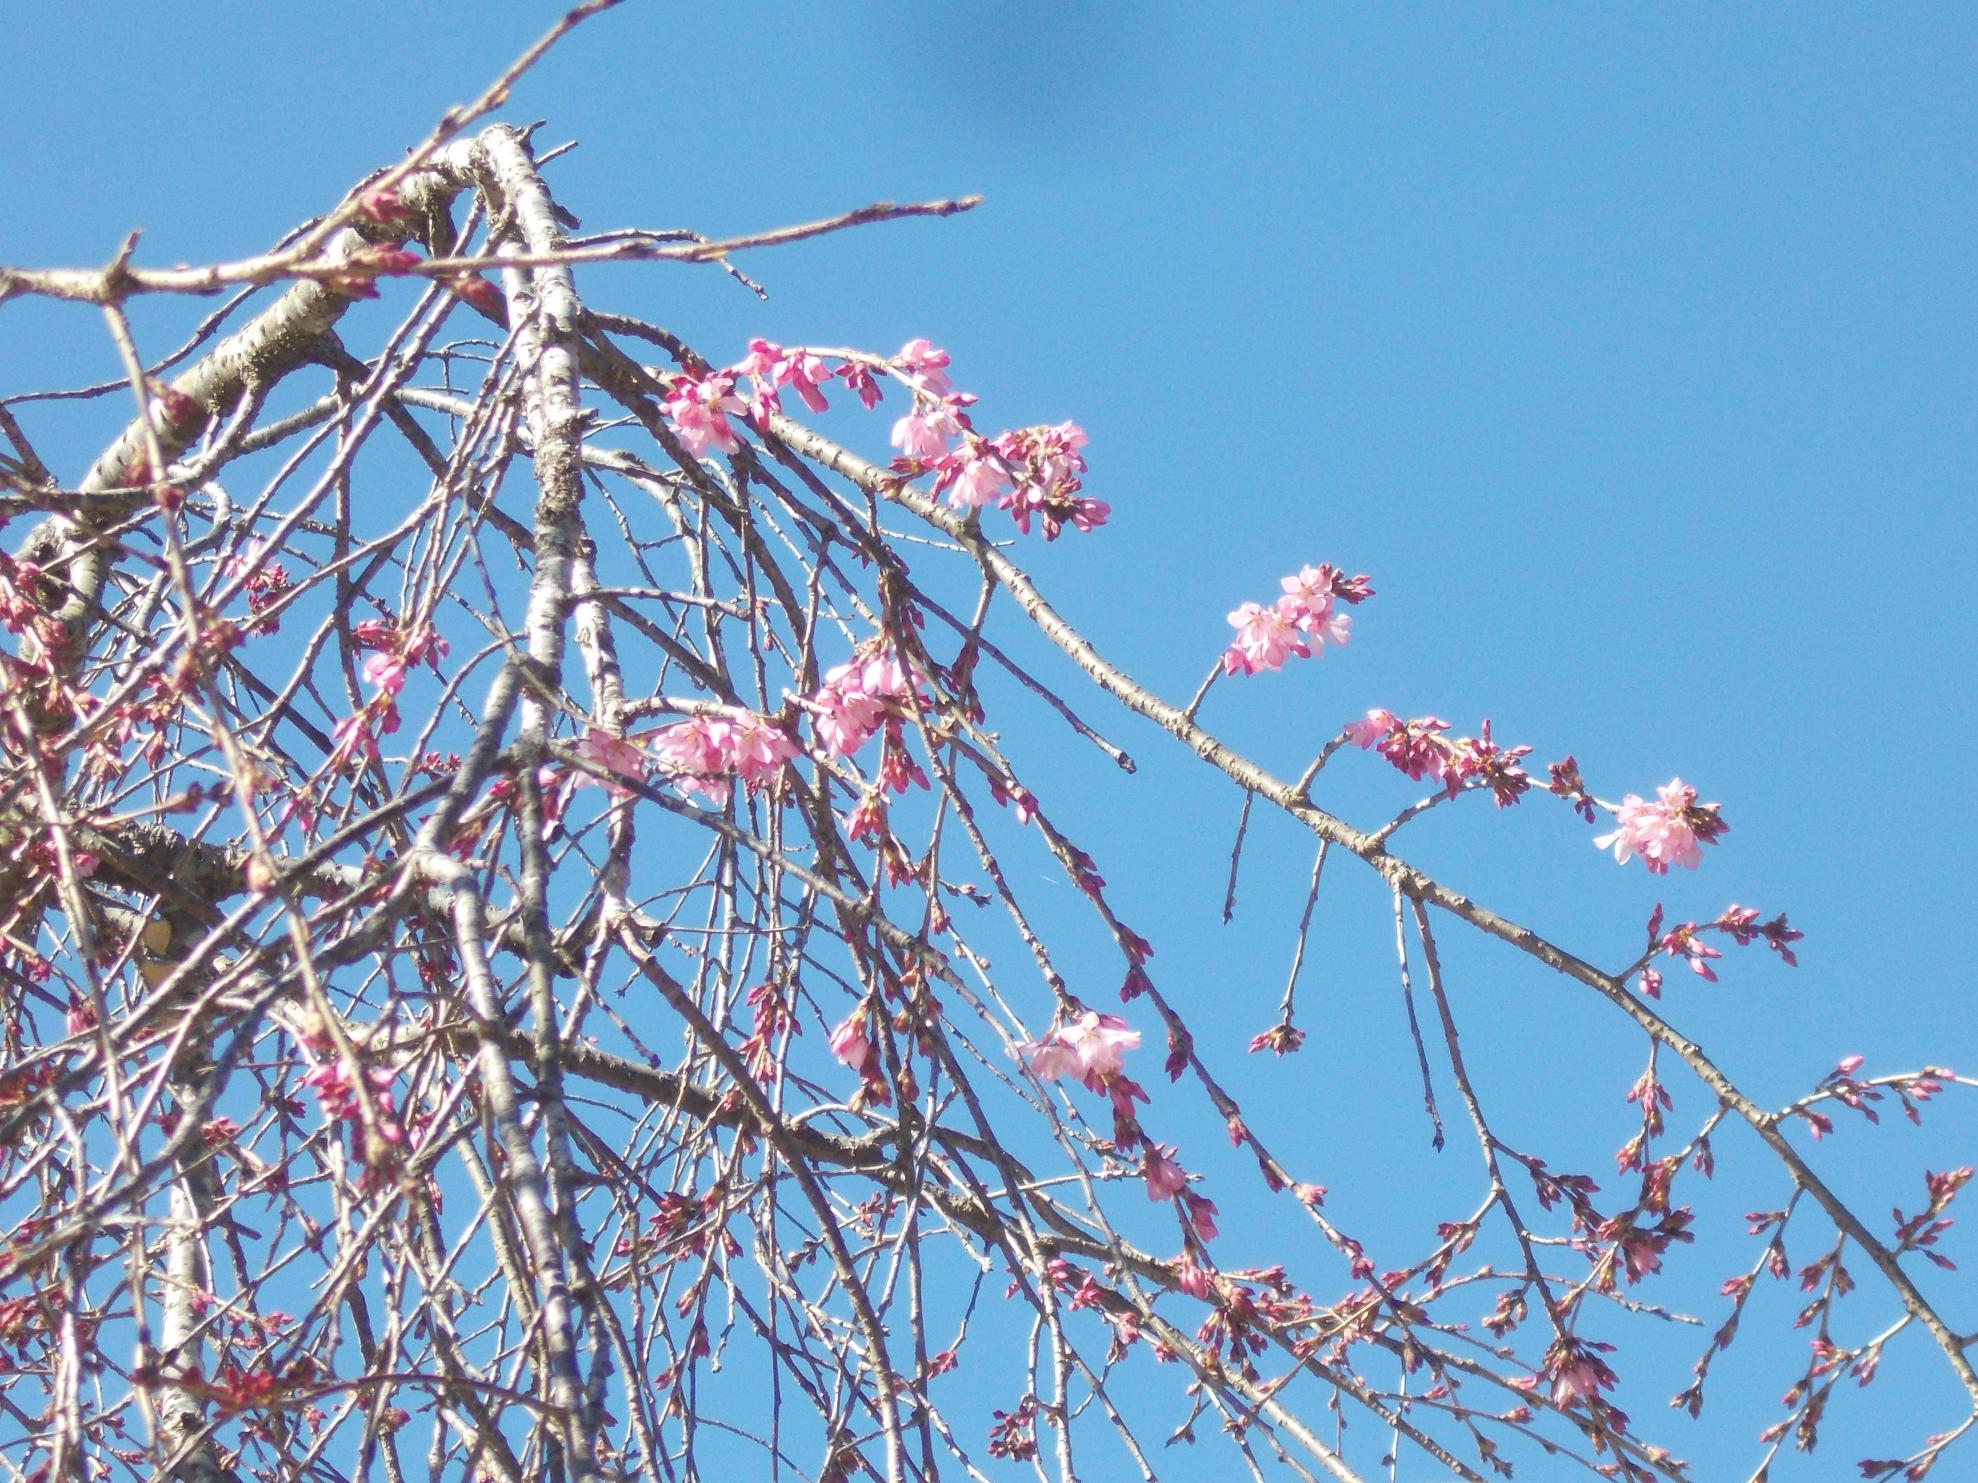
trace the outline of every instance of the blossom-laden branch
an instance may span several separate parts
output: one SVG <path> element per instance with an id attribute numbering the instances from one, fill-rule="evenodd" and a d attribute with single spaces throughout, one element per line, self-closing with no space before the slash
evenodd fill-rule
<path id="1" fill-rule="evenodd" d="M 1841 1201 L 1785 1129 L 1821 1135 L 1893 1098 L 1910 1117 L 1960 1081 L 1943 1068 L 1868 1077 L 1851 1057 L 1786 1109 L 1760 1107 L 1661 1012 L 1665 959 L 1713 983 L 1728 948 L 1762 944 L 1791 965 L 1799 931 L 1746 906 L 1671 927 L 1656 908 L 1636 962 L 1607 973 L 1392 854 L 1401 825 L 1481 791 L 1505 809 L 1528 795 L 1527 748 L 1376 708 L 1329 738 L 1296 782 L 1243 757 L 1197 719 L 1219 675 L 1245 684 L 1343 643 L 1371 578 L 1309 563 L 1198 636 L 1211 682 L 1178 708 L 1104 658 L 1013 558 L 1005 535 L 1092 536 L 1135 513 L 1087 491 L 1104 458 L 1072 420 L 999 429 L 944 350 L 921 338 L 890 354 L 758 340 L 711 361 L 661 328 L 587 306 L 571 267 L 618 255 L 698 260 L 954 203 L 882 209 L 729 242 L 577 246 L 525 133 L 450 127 L 269 258 L 212 269 L 11 278 L 12 287 L 118 305 L 129 293 L 282 284 L 260 313 L 167 384 L 126 356 L 139 413 L 65 496 L 11 414 L 5 476 L 47 520 L 1 561 L 0 966 L 9 1031 L 0 1079 L 0 1319 L 8 1400 L 34 1436 L 0 1451 L 25 1476 L 309 1476 L 318 1471 L 668 1479 L 752 1445 L 801 1477 L 915 1479 L 1052 1456 L 1067 1478 L 1102 1446 L 1154 1477 L 1140 1427 L 1165 1374 L 1185 1438 L 1206 1418 L 1250 1467 L 1363 1479 L 1390 1448 L 1469 1480 L 1541 1451 L 1629 1480 L 1689 1474 L 1626 1410 L 1626 1323 L 1699 1230 L 1690 1195 L 1725 1120 L 1743 1120 L 1776 1157 L 1786 1191 L 1680 1404 L 1693 1413 L 1760 1276 L 1794 1274 L 1785 1242 L 1827 1244 L 1798 1268 L 1814 1338 L 1782 1431 L 1811 1446 L 1838 1377 L 1871 1380 L 1885 1347 L 1916 1329 L 1978 1405 L 1978 1379 L 1929 1294 L 1969 1169 L 1929 1173 L 1913 1209 L 1877 1225 Z M 1318 837 L 1288 984 L 1256 1051 L 1300 1052 L 1295 999 L 1329 851 L 1358 858 L 1384 878 L 1430 1112 L 1449 1080 L 1475 1140 L 1475 1176 L 1424 1248 L 1374 1251 L 1365 1206 L 1333 1194 L 1326 1141 L 1288 1134 L 1154 963 L 1163 935 L 1133 915 L 1026 730 L 1025 695 L 1130 771 L 1085 713 L 1095 695 L 1155 722 L 1244 793 L 1226 915 L 1257 802 Z M 1646 1048 L 1611 1189 L 1510 1140 L 1466 1054 L 1441 940 L 1466 927 L 1579 986 Z M 1622 862 L 1696 871 L 1728 826 L 1682 782 L 1605 804 L 1567 757 L 1549 783 Z M 1367 830 L 1315 802 L 1322 768 L 1357 747 L 1434 792 Z M 367 359 L 331 341 L 351 300 L 375 293 L 407 314 Z M 1072 691 L 991 635 L 1028 625 L 1071 660 Z M 878 464 L 792 418 L 867 411 Z M 269 394 L 323 366 L 335 393 L 271 424 Z M 1921 1475 L 1969 1426 L 1953 1417 L 1917 1450 L 1864 1476 Z M 1895 1300 L 1880 1328 L 1841 1305 L 1871 1268 Z M 1716 1110 L 1679 1146 L 1680 1066 Z M 738 1398 L 719 1373 L 744 1351 L 771 1380 Z M 1320 1424 L 1329 1405 L 1358 1408 L 1379 1438 Z M 480 381 L 447 338 L 472 313 Z M 1287 1217 L 1231 1240 L 1262 1198 Z M 1018 890 L 1045 861 L 1071 890 Z M 997 1399 L 942 1383 L 965 1368 Z M 1091 941 L 1119 958 L 1095 985 Z M 404 454 L 429 482 L 404 498 Z"/>

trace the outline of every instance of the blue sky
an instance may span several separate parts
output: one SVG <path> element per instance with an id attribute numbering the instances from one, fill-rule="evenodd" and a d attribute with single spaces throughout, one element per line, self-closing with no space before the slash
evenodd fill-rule
<path id="1" fill-rule="evenodd" d="M 1596 856 L 1587 829 L 1547 799 L 1500 817 L 1474 799 L 1403 834 L 1403 853 L 1601 963 L 1625 960 L 1655 900 L 1680 916 L 1711 916 L 1731 899 L 1790 914 L 1807 935 L 1799 971 L 1735 959 L 1718 987 L 1671 982 L 1671 1012 L 1763 1100 L 1789 1100 L 1849 1051 L 1878 1071 L 1978 1060 L 1965 953 L 1977 904 L 1965 859 L 1974 817 L 1961 755 L 1974 728 L 1973 623 L 1978 118 L 1978 13 L 1967 6 L 1396 9 L 1304 6 L 668 7 L 634 2 L 571 37 L 520 90 L 507 116 L 583 142 L 553 178 L 586 225 L 690 226 L 714 235 L 807 219 L 876 199 L 984 193 L 986 205 L 954 221 L 892 225 L 749 258 L 766 305 L 708 271 L 610 268 L 582 280 L 592 299 L 664 320 L 720 360 L 752 336 L 890 350 L 914 334 L 945 344 L 991 426 L 1075 417 L 1091 432 L 1089 489 L 1115 507 L 1106 531 L 1026 551 L 1064 609 L 1138 679 L 1185 698 L 1227 637 L 1223 614 L 1305 560 L 1372 572 L 1377 590 L 1345 652 L 1217 689 L 1207 721 L 1281 773 L 1367 706 L 1434 713 L 1579 762 L 1608 798 L 1683 776 L 1723 805 L 1733 831 L 1696 876 L 1659 882 Z M 543 4 L 352 4 L 336 7 L 14 6 L 0 57 L 0 262 L 99 263 L 138 225 L 149 264 L 248 255 L 425 133 L 442 107 L 470 96 L 558 11 Z M 1475 1183 L 1464 1142 L 1394 1192 L 1364 1188 L 1423 1137 L 1407 1072 L 1380 894 L 1337 862 L 1305 1054 L 1269 1068 L 1235 1060 L 1273 1009 L 1309 858 L 1289 831 L 1258 831 L 1237 926 L 1214 924 L 1236 801 L 1147 727 L 1110 722 L 1144 767 L 1127 781 L 1034 722 L 1033 753 L 1181 1002 L 1228 1025 L 1221 1053 L 1287 1130 L 1317 1129 L 1313 1159 L 1362 1225 L 1413 1233 Z M 1564 991 L 1496 952 L 1460 952 L 1450 965 L 1470 1048 L 1536 1139 L 1578 1140 L 1596 1170 L 1622 1136 L 1638 1051 Z M 1832 1167 L 1871 1211 L 1915 1198 L 1923 1170 L 1972 1160 L 1974 1117 L 1945 1107 L 1925 1129 L 1846 1130 Z M 18 303 L 0 313 L 0 393 L 110 374 L 109 346 L 87 310 Z M 1911 1412 L 1889 1381 L 1841 1406 L 1812 1478 L 1956 1420 L 1956 1398 L 1928 1378 Z M 1705 1477 L 1730 1476 L 1791 1374 L 1788 1341 L 1738 1402 L 1735 1370 L 1686 1451 Z M 1749 1145 L 1694 1279 L 1706 1295 L 1741 1257 L 1736 1211 L 1783 1194 Z M 1340 759 L 1321 801 L 1372 824 L 1415 791 L 1369 760 Z M 85 423 L 50 414 L 46 449 L 72 477 L 87 463 Z M 138 326 L 162 350 L 181 310 L 148 307 Z M 1678 1081 L 1676 1128 L 1709 1108 Z"/>

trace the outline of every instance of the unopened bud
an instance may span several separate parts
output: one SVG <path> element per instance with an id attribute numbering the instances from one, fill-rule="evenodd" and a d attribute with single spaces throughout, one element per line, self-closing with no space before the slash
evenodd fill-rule
<path id="1" fill-rule="evenodd" d="M 447 285 L 462 301 L 485 315 L 500 316 L 505 309 L 505 300 L 500 290 L 491 282 L 478 274 L 464 274 L 450 280 Z"/>
<path id="2" fill-rule="evenodd" d="M 411 212 L 403 203 L 397 189 L 387 186 L 364 191 L 359 198 L 358 215 L 361 220 L 383 227 L 394 227 L 410 222 Z"/>

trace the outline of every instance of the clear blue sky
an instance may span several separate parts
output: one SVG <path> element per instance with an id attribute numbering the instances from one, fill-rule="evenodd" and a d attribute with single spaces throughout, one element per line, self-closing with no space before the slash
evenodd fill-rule
<path id="1" fill-rule="evenodd" d="M 1849 1051 L 1875 1071 L 1978 1060 L 1970 985 L 1973 680 L 1978 303 L 1978 10 L 1967 5 L 1422 8 L 1299 6 L 665 6 L 634 2 L 571 38 L 521 89 L 508 116 L 583 142 L 554 180 L 586 225 L 688 226 L 716 234 L 807 219 L 880 198 L 985 193 L 970 217 L 884 227 L 751 258 L 765 306 L 706 271 L 613 268 L 584 280 L 589 295 L 664 320 L 722 359 L 753 335 L 890 350 L 914 334 L 945 344 L 992 427 L 1074 416 L 1091 432 L 1089 491 L 1113 503 L 1111 528 L 1033 555 L 1060 604 L 1136 677 L 1185 697 L 1227 637 L 1222 615 L 1304 560 L 1372 572 L 1378 591 L 1344 653 L 1218 690 L 1208 721 L 1281 772 L 1367 706 L 1434 713 L 1580 760 L 1596 793 L 1644 792 L 1678 773 L 1723 805 L 1734 831 L 1696 876 L 1661 882 L 1601 860 L 1567 810 L 1541 798 L 1502 818 L 1474 800 L 1403 835 L 1403 852 L 1602 963 L 1625 958 L 1652 903 L 1704 917 L 1733 900 L 1789 912 L 1808 935 L 1796 974 L 1746 955 L 1715 988 L 1671 974 L 1671 1012 L 1763 1100 L 1789 1100 Z M 542 3 L 10 7 L 0 45 L 0 262 L 97 264 L 137 225 L 149 264 L 247 255 L 405 149 L 559 12 Z M 1271 1017 L 1308 858 L 1283 831 L 1258 840 L 1237 927 L 1213 925 L 1235 803 L 1144 726 L 1111 726 L 1144 763 L 1135 781 L 1068 757 L 1049 776 L 1181 1002 L 1227 1023 L 1225 1066 Z M 1342 866 L 1302 1057 L 1237 1067 L 1343 1200 L 1357 1226 L 1418 1239 L 1476 1185 L 1462 1140 L 1436 1164 L 1463 1196 L 1367 1187 L 1424 1140 L 1409 1075 L 1379 894 Z M 1453 965 L 1472 1052 L 1528 1114 L 1533 1141 L 1565 1143 L 1598 1176 L 1624 1134 L 1637 1049 L 1505 954 L 1463 953 Z M 1973 1160 L 1974 1117 L 1949 1107 L 1925 1129 L 1844 1130 L 1832 1167 L 1870 1212 L 1917 1199 L 1922 1169 Z M 0 394 L 111 372 L 100 323 L 85 310 L 16 304 L 0 313 Z M 1905 1405 L 1893 1379 L 1841 1405 L 1819 1458 L 1783 1476 L 1835 1477 L 1957 1419 L 1957 1400 L 1933 1375 Z M 1731 1476 L 1791 1375 L 1793 1340 L 1743 1383 L 1733 1368 L 1687 1453 L 1703 1478 Z M 1685 1294 L 1709 1294 L 1745 1252 L 1736 1212 L 1784 1192 L 1743 1140 Z M 1370 824 L 1414 793 L 1375 762 L 1340 762 L 1325 801 Z M 1648 1419 L 1680 1380 L 1687 1337 L 1628 1407 Z M 92 449 L 52 418 L 46 451 L 74 478 Z M 1678 1130 L 1708 1114 L 1700 1094 L 1676 1080 Z M 1935 1286 L 1978 1328 L 1967 1278 Z M 1240 1224 L 1239 1170 L 1214 1191 Z"/>

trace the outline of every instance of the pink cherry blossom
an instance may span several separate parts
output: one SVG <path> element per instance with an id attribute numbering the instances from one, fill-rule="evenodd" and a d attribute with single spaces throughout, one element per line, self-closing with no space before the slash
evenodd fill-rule
<path id="1" fill-rule="evenodd" d="M 1330 568 L 1308 566 L 1291 575 L 1282 578 L 1280 584 L 1284 594 L 1312 614 L 1324 614 L 1332 604 L 1333 596 Z"/>
<path id="2" fill-rule="evenodd" d="M 962 432 L 962 424 L 948 403 L 917 399 L 914 408 L 894 424 L 890 442 L 907 457 L 924 463 L 941 459 L 948 454 L 950 440 Z"/>
<path id="3" fill-rule="evenodd" d="M 1368 749 L 1391 731 L 1403 724 L 1393 712 L 1379 708 L 1369 710 L 1363 720 L 1350 722 L 1343 729 L 1347 739 L 1362 750 Z"/>
<path id="4" fill-rule="evenodd" d="M 1518 804 L 1532 783 L 1519 763 L 1532 752 L 1529 746 L 1503 747 L 1495 741 L 1487 718 L 1474 738 L 1445 736 L 1449 722 L 1431 715 L 1405 720 L 1384 709 L 1373 709 L 1362 720 L 1350 722 L 1343 728 L 1344 739 L 1364 749 L 1375 747 L 1397 769 L 1412 779 L 1434 778 L 1440 782 L 1451 799 L 1468 786 L 1479 783 L 1490 790 L 1499 808 Z"/>
<path id="5" fill-rule="evenodd" d="M 394 652 L 378 652 L 367 656 L 362 669 L 364 681 L 387 695 L 397 695 L 402 691 L 407 670 L 406 662 L 403 656 Z"/>
<path id="6" fill-rule="evenodd" d="M 643 778 L 647 764 L 645 754 L 631 742 L 595 727 L 589 727 L 573 749 L 577 755 L 597 767 L 622 778 L 637 780 Z M 631 797 L 633 790 L 620 783 L 608 781 L 604 783 L 613 798 Z M 600 781 L 590 774 L 578 773 L 572 783 L 576 788 Z"/>
<path id="7" fill-rule="evenodd" d="M 814 412 L 825 412 L 829 406 L 821 388 L 834 374 L 819 357 L 805 352 L 790 352 L 773 342 L 758 338 L 749 342 L 750 353 L 734 370 L 751 377 L 753 384 L 752 411 L 759 415 L 780 409 L 779 387 L 793 385 L 807 407 Z"/>
<path id="8" fill-rule="evenodd" d="M 1223 657 L 1223 674 L 1279 670 L 1288 657 L 1313 657 L 1328 643 L 1341 647 L 1349 641 L 1351 621 L 1339 604 L 1357 604 L 1374 594 L 1365 573 L 1348 577 L 1328 564 L 1304 567 L 1280 580 L 1282 594 L 1270 605 L 1247 601 L 1228 617 L 1239 634 Z"/>
<path id="9" fill-rule="evenodd" d="M 868 1012 L 863 1005 L 834 1027 L 828 1039 L 833 1055 L 860 1076 L 862 1087 L 860 1097 L 883 1104 L 891 1102 L 890 1091 L 884 1078 L 881 1062 L 867 1029 Z"/>
<path id="10" fill-rule="evenodd" d="M 1147 1196 L 1150 1201 L 1169 1199 L 1181 1194 L 1187 1187 L 1187 1173 L 1172 1156 L 1176 1150 L 1172 1145 L 1148 1144 L 1143 1154 L 1143 1176 L 1146 1182 Z"/>
<path id="11" fill-rule="evenodd" d="M 1000 434 L 991 443 L 1013 476 L 1013 488 L 999 499 L 999 507 L 1008 511 L 1020 531 L 1028 535 L 1033 517 L 1041 520 L 1046 540 L 1054 540 L 1067 522 L 1085 533 L 1106 522 L 1111 508 L 1105 502 L 1080 496 L 1080 476 L 1088 467 L 1082 452 L 1088 437 L 1077 424 L 1069 421 L 1055 425 L 1043 425 Z"/>
<path id="12" fill-rule="evenodd" d="M 652 739 L 653 752 L 659 761 L 674 773 L 674 784 L 684 795 L 702 794 L 716 807 L 725 804 L 733 792 L 725 775 L 728 770 L 727 723 L 715 715 L 699 714 L 659 730 Z"/>
<path id="13" fill-rule="evenodd" d="M 873 1058 L 874 1049 L 866 1030 L 867 1013 L 862 1006 L 838 1024 L 830 1033 L 829 1044 L 833 1055 L 849 1068 L 862 1075 Z"/>
<path id="14" fill-rule="evenodd" d="M 915 338 L 902 347 L 895 359 L 903 377 L 921 391 L 937 398 L 951 390 L 951 382 L 945 371 L 952 361 L 947 352 L 934 346 L 926 338 Z"/>
<path id="15" fill-rule="evenodd" d="M 389 697 L 401 693 L 408 670 L 425 661 L 438 673 L 440 661 L 450 652 L 450 645 L 428 627 L 409 631 L 401 629 L 394 618 L 365 620 L 353 629 L 353 635 L 359 646 L 373 650 L 362 666 L 363 679 Z"/>
<path id="16" fill-rule="evenodd" d="M 1216 1221 L 1218 1213 L 1216 1205 L 1205 1197 L 1190 1193 L 1185 1196 L 1189 1222 L 1198 1239 L 1205 1241 L 1214 1240 L 1219 1233 Z"/>
<path id="17" fill-rule="evenodd" d="M 1246 602 L 1228 617 L 1229 623 L 1237 629 L 1237 636 L 1223 656 L 1222 669 L 1225 674 L 1246 674 L 1280 670 L 1290 656 L 1309 657 L 1311 650 L 1297 623 L 1298 609 L 1286 599 L 1269 608 L 1255 602 Z"/>
<path id="18" fill-rule="evenodd" d="M 1307 608 L 1296 620 L 1299 627 L 1312 639 L 1312 649 L 1316 656 L 1328 642 L 1335 647 L 1342 647 L 1350 641 L 1351 616 L 1334 608 L 1319 612 Z M 1281 606 L 1288 599 L 1280 599 Z"/>
<path id="19" fill-rule="evenodd" d="M 404 1142 L 404 1130 L 394 1117 L 395 1109 L 389 1089 L 395 1079 L 393 1071 L 383 1066 L 364 1067 L 349 1057 L 338 1057 L 314 1065 L 302 1078 L 302 1082 L 317 1094 L 326 1118 L 342 1122 L 362 1121 L 363 1103 L 355 1083 L 361 1078 L 368 1089 L 372 1105 L 379 1117 L 374 1132 L 386 1143 L 397 1144 Z"/>
<path id="20" fill-rule="evenodd" d="M 1306 566 L 1280 582 L 1284 595 L 1277 601 L 1280 611 L 1286 612 L 1300 630 L 1316 639 L 1315 650 L 1328 641 L 1339 647 L 1349 641 L 1350 619 L 1335 602 L 1341 591 L 1339 575 L 1327 564 L 1316 567 Z M 1348 600 L 1358 600 L 1349 594 Z"/>
<path id="21" fill-rule="evenodd" d="M 885 713 L 883 703 L 857 688 L 827 684 L 811 699 L 818 738 L 828 752 L 838 756 L 851 756 L 879 729 Z"/>
<path id="22" fill-rule="evenodd" d="M 653 736 L 654 754 L 675 772 L 674 784 L 685 794 L 701 793 L 716 805 L 726 804 L 732 792 L 727 775 L 737 775 L 752 788 L 772 780 L 786 762 L 797 755 L 797 745 L 785 732 L 753 712 L 737 707 L 714 708 L 662 729 Z"/>
<path id="23" fill-rule="evenodd" d="M 925 773 L 905 747 L 903 729 L 898 722 L 890 722 L 878 772 L 882 789 L 904 794 L 914 785 L 926 790 L 930 785 Z"/>
<path id="24" fill-rule="evenodd" d="M 687 452 L 695 458 L 705 458 L 710 450 L 729 455 L 739 452 L 740 444 L 728 418 L 748 411 L 744 402 L 734 394 L 734 377 L 728 372 L 714 372 L 703 378 L 684 372 L 674 377 L 662 409 Z"/>
<path id="25" fill-rule="evenodd" d="M 439 674 L 439 664 L 450 652 L 450 644 L 429 628 L 418 631 L 404 642 L 405 659 L 408 666 L 424 662 Z"/>
<path id="26" fill-rule="evenodd" d="M 1678 778 L 1658 789 L 1656 802 L 1646 802 L 1639 795 L 1628 794 L 1615 812 L 1618 828 L 1594 841 L 1597 848 L 1612 847 L 1617 862 L 1624 863 L 1637 856 L 1652 873 L 1665 874 L 1672 864 L 1693 870 L 1701 863 L 1701 843 L 1712 843 L 1729 828 L 1717 816 L 1718 804 L 1696 805 L 1696 790 Z"/>
<path id="27" fill-rule="evenodd" d="M 1513 1383 L 1529 1391 L 1549 1380 L 1552 1403 L 1564 1409 L 1577 1403 L 1588 1404 L 1598 1403 L 1600 1390 L 1613 1388 L 1618 1382 L 1616 1375 L 1595 1351 L 1611 1349 L 1611 1345 L 1582 1341 L 1571 1337 L 1554 1340 L 1538 1375 Z"/>
<path id="28" fill-rule="evenodd" d="M 1090 1091 L 1105 1091 L 1108 1081 L 1122 1071 L 1124 1053 L 1139 1047 L 1142 1037 L 1119 1017 L 1087 1011 L 1070 1023 L 1057 1026 L 1038 1041 L 1019 1047 L 1019 1051 L 1028 1061 L 1034 1074 L 1041 1080 L 1055 1080 L 1068 1074 L 1076 1076 Z"/>
<path id="29" fill-rule="evenodd" d="M 1006 463 L 985 441 L 970 435 L 962 452 L 953 458 L 936 483 L 936 493 L 945 492 L 949 507 L 958 510 L 979 510 L 1011 493 L 1012 481 Z"/>
<path id="30" fill-rule="evenodd" d="M 1034 794 L 1020 785 L 1005 786 L 1001 781 L 992 777 L 990 781 L 991 796 L 998 805 L 1011 807 L 1018 825 L 1028 825 L 1038 812 L 1038 804 Z"/>
<path id="31" fill-rule="evenodd" d="M 889 837 L 888 812 L 882 791 L 872 791 L 864 795 L 846 820 L 847 836 L 855 841 L 881 843 Z"/>
<path id="32" fill-rule="evenodd" d="M 909 691 L 906 670 L 891 647 L 882 646 L 868 649 L 828 671 L 819 690 L 808 699 L 819 741 L 832 755 L 851 756 L 884 725 L 894 703 Z"/>
<path id="33" fill-rule="evenodd" d="M 385 697 L 367 706 L 351 716 L 342 718 L 334 724 L 332 734 L 336 743 L 330 759 L 331 765 L 344 765 L 351 762 L 374 761 L 379 758 L 378 734 L 390 735 L 397 730 L 400 718 L 396 707 Z"/>
<path id="34" fill-rule="evenodd" d="M 906 669 L 895 650 L 887 645 L 868 651 L 858 663 L 857 670 L 860 688 L 869 694 L 884 699 L 891 699 L 905 696 L 909 684 Z"/>
<path id="35" fill-rule="evenodd" d="M 757 786 L 773 779 L 785 763 L 796 756 L 799 750 L 793 739 L 784 731 L 753 712 L 739 708 L 731 708 L 726 714 L 731 726 L 726 739 L 729 764 L 746 785 Z"/>

